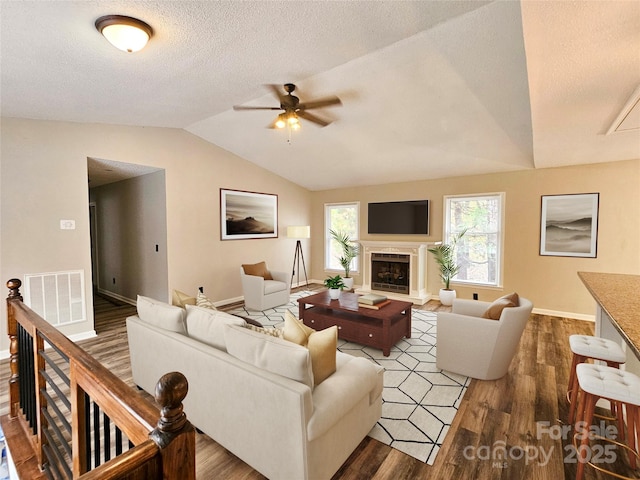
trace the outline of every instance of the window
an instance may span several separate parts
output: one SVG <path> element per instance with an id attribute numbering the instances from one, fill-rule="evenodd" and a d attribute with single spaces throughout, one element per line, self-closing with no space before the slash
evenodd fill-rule
<path id="1" fill-rule="evenodd" d="M 332 230 L 347 233 L 353 241 L 357 242 L 359 239 L 359 203 L 330 204 L 325 204 L 325 270 L 343 270 L 338 260 L 342 252 L 338 244 L 331 237 L 329 231 Z M 358 256 L 351 262 L 351 271 L 356 273 L 359 269 Z"/>
<path id="2" fill-rule="evenodd" d="M 502 249 L 504 217 L 503 213 L 504 193 L 458 196 L 445 196 L 445 223 L 444 240 L 448 242 L 457 234 L 465 229 L 466 233 L 457 244 L 456 255 L 460 270 L 452 281 L 460 283 L 468 283 L 492 286 L 501 286 L 502 278 Z"/>

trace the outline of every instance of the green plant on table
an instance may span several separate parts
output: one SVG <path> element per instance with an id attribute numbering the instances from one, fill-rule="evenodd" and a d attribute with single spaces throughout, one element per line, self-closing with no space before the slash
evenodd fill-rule
<path id="1" fill-rule="evenodd" d="M 338 289 L 342 290 L 345 286 L 343 281 L 340 275 L 337 275 L 333 277 L 329 277 L 324 280 L 324 286 L 330 289 Z"/>

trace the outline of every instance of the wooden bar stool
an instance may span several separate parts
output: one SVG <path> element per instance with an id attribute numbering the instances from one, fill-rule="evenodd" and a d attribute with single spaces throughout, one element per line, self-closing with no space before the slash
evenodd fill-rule
<path id="1" fill-rule="evenodd" d="M 570 408 L 568 418 L 568 423 L 573 425 L 578 391 L 576 373 L 576 368 L 578 364 L 584 363 L 589 359 L 597 360 L 605 362 L 608 366 L 617 368 L 626 361 L 626 356 L 620 345 L 613 341 L 603 338 L 585 335 L 570 335 L 569 342 L 573 356 L 568 385 L 567 398 L 570 404 Z M 612 410 L 616 410 L 616 406 L 612 405 Z"/>
<path id="2" fill-rule="evenodd" d="M 592 438 L 598 438 L 604 441 L 616 444 L 626 449 L 628 453 L 629 463 L 632 469 L 638 468 L 640 459 L 639 449 L 640 445 L 640 377 L 630 372 L 607 366 L 583 363 L 576 366 L 576 374 L 578 385 L 581 393 L 576 411 L 576 421 L 574 431 L 574 444 L 577 448 L 578 460 L 576 480 L 582 480 L 584 473 L 584 466 L 587 464 L 598 470 L 615 476 L 619 478 L 629 478 L 610 471 L 591 461 L 591 450 L 589 443 Z M 618 442 L 604 435 L 598 435 L 590 429 L 593 423 L 596 404 L 600 397 L 620 406 L 617 418 L 622 419 L 623 410 L 625 410 L 627 419 L 626 436 L 626 444 Z M 607 456 L 599 456 L 602 461 L 606 460 Z M 576 445 L 579 435 L 581 443 Z M 618 431 L 618 436 L 622 436 L 622 431 Z"/>

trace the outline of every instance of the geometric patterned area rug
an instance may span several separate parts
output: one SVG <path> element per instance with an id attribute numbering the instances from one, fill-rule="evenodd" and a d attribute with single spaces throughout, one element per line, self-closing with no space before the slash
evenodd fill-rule
<path id="1" fill-rule="evenodd" d="M 470 378 L 436 369 L 436 313 L 412 309 L 412 334 L 410 339 L 404 338 L 393 347 L 389 357 L 384 357 L 381 350 L 338 339 L 338 349 L 343 352 L 367 358 L 385 368 L 382 413 L 382 417 L 368 435 L 377 440 L 428 464 L 432 465 L 453 420 L 470 380 Z M 289 304 L 260 312 L 250 311 L 240 307 L 228 312 L 252 318 L 267 326 L 274 326 L 284 321 L 284 313 L 288 308 L 297 318 L 298 314 L 297 299 L 317 292 L 300 291 L 291 295 Z"/>

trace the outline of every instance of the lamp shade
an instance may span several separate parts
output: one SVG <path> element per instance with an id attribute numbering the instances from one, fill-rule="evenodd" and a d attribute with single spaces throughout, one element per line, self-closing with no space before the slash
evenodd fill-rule
<path id="1" fill-rule="evenodd" d="M 131 53 L 141 50 L 147 43 L 153 33 L 151 27 L 143 21 L 130 17 L 118 15 L 107 15 L 96 20 L 95 26 L 110 43 L 120 50 Z"/>
<path id="2" fill-rule="evenodd" d="M 305 238 L 310 238 L 310 226 L 287 226 L 287 238 L 294 238 L 298 239 Z"/>

